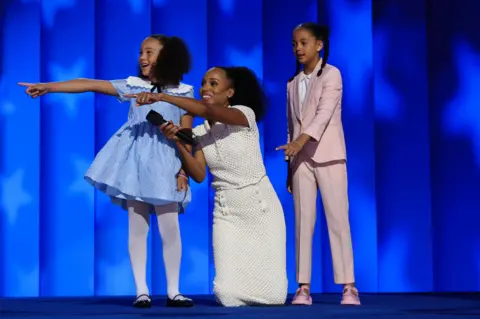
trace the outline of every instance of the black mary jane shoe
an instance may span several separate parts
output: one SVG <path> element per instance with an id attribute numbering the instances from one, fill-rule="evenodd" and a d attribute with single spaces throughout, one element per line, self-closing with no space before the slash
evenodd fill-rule
<path id="1" fill-rule="evenodd" d="M 188 298 L 181 294 L 177 294 L 173 299 L 170 299 L 168 296 L 167 299 L 166 306 L 169 307 L 184 307 L 182 308 L 193 307 L 194 305 L 194 303 L 192 299 Z"/>
<path id="2" fill-rule="evenodd" d="M 143 295 L 138 296 L 132 305 L 136 308 L 151 308 L 151 297 L 145 294 L 141 294 Z"/>

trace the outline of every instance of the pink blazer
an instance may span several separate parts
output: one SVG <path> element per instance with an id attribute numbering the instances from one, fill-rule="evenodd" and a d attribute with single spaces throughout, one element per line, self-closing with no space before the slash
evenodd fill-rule
<path id="1" fill-rule="evenodd" d="M 341 110 L 342 94 L 343 90 L 341 73 L 336 67 L 326 64 L 320 77 L 317 77 L 318 70 L 321 68 L 321 59 L 311 76 L 307 91 L 305 96 L 303 109 L 300 104 L 299 87 L 299 74 L 287 86 L 287 109 L 288 131 L 288 142 L 295 140 L 300 134 L 304 133 L 312 137 L 305 145 L 302 152 L 314 161 L 318 163 L 323 163 L 338 160 L 346 160 L 346 151 L 344 133 L 341 118 Z"/>

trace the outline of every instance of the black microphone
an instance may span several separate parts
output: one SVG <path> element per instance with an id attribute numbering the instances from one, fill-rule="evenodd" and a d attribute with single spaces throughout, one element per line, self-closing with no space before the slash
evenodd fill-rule
<path id="1" fill-rule="evenodd" d="M 177 132 L 176 135 L 179 139 L 183 141 L 184 143 L 192 145 L 198 145 L 193 137 L 192 131 L 187 129 L 184 129 Z M 157 112 L 153 110 L 150 110 L 146 117 L 147 121 L 154 125 L 159 126 L 167 122 L 162 115 Z"/>

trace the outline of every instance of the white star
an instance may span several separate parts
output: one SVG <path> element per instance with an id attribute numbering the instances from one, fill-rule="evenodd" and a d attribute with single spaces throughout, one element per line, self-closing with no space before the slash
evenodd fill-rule
<path id="1" fill-rule="evenodd" d="M 17 169 L 10 177 L 0 179 L 1 191 L 1 203 L 6 214 L 6 218 L 10 225 L 15 225 L 17 217 L 21 208 L 26 206 L 32 202 L 32 197 L 24 188 L 24 169 Z"/>
<path id="2" fill-rule="evenodd" d="M 69 68 L 65 68 L 55 63 L 51 63 L 49 66 L 49 70 L 50 76 L 52 81 L 61 81 L 78 78 L 86 77 L 86 62 L 84 58 L 80 58 Z M 85 94 L 50 94 L 45 96 L 49 103 L 58 107 L 56 104 L 64 106 L 65 110 L 70 117 L 75 117 L 77 113 L 77 108 L 83 98 L 89 97 Z"/>
<path id="3" fill-rule="evenodd" d="M 352 99 L 361 99 L 368 90 L 372 70 L 371 49 L 363 49 L 365 45 L 363 37 L 357 35 L 367 33 L 361 28 L 369 28 L 365 23 L 365 17 L 371 15 L 371 7 L 369 1 L 361 1 L 335 0 L 335 10 L 330 11 L 332 14 L 330 18 L 331 24 L 331 55 L 329 59 L 334 65 L 337 64 L 343 66 L 341 70 L 344 79 L 348 78 L 350 81 L 344 81 L 345 90 Z M 362 112 L 364 107 L 366 107 L 366 103 L 350 103 L 349 109 L 355 112 Z M 348 41 L 338 41 L 343 38 L 351 39 Z"/>
<path id="4" fill-rule="evenodd" d="M 472 143 L 475 148 L 475 154 L 478 165 L 480 166 L 480 105 L 477 92 L 480 87 L 480 55 L 476 54 L 474 50 L 466 41 L 459 41 L 453 46 L 456 50 L 456 54 L 455 52 L 458 74 L 458 87 L 456 96 L 446 105 L 443 119 L 446 129 L 455 134 L 462 135 L 472 139 Z"/>
<path id="5" fill-rule="evenodd" d="M 404 229 L 398 229 L 400 230 L 389 231 L 386 239 L 382 240 L 380 252 L 380 256 L 378 256 L 379 265 L 378 268 L 389 269 L 388 272 L 396 275 L 389 277 L 389 287 L 408 289 L 414 287 L 409 280 L 408 269 L 402 261 L 408 260 L 409 254 L 408 243 L 408 238 L 405 238 L 405 234 L 409 232 Z M 388 266 L 383 268 L 382 266 Z"/>
<path id="6" fill-rule="evenodd" d="M 400 107 L 400 97 L 395 87 L 392 86 L 386 76 L 386 69 L 382 67 L 374 73 L 375 81 L 376 84 L 374 98 L 375 112 L 375 116 L 380 119 L 394 119 L 397 117 Z M 389 30 L 387 26 L 377 27 L 377 31 L 373 34 L 373 40 L 377 47 L 376 49 L 379 53 L 376 57 L 378 65 L 387 65 L 386 59 L 388 52 L 388 46 L 391 40 L 389 36 L 392 30 Z"/>
<path id="7" fill-rule="evenodd" d="M 127 257 L 120 262 L 114 265 L 100 261 L 98 269 L 102 269 L 102 283 L 101 287 L 98 287 L 100 291 L 109 295 L 125 296 L 126 295 L 132 295 L 136 294 L 133 279 L 131 266 L 129 258 Z"/>
<path id="8" fill-rule="evenodd" d="M 85 172 L 87 171 L 91 163 L 86 160 L 76 156 L 74 156 L 71 161 L 74 168 L 75 173 L 75 177 L 69 187 L 70 193 L 74 195 L 83 195 L 86 199 L 89 204 L 94 205 L 94 190 L 84 179 Z"/>
<path id="9" fill-rule="evenodd" d="M 208 290 L 208 279 L 206 275 L 209 271 L 209 258 L 208 253 L 203 250 L 200 250 L 196 248 L 191 248 L 187 251 L 189 260 L 188 264 L 189 266 L 188 271 L 185 275 L 185 282 L 188 282 L 188 285 L 192 291 L 197 291 L 200 289 L 204 289 Z M 208 293 L 208 291 L 204 291 L 204 293 Z"/>
<path id="10" fill-rule="evenodd" d="M 28 271 L 22 271 L 21 269 L 17 269 L 16 273 L 17 281 L 18 286 L 15 288 L 17 297 L 38 297 L 39 270 L 38 266 Z"/>
<path id="11" fill-rule="evenodd" d="M 42 10 L 42 14 L 44 25 L 49 28 L 53 28 L 55 23 L 55 19 L 58 12 L 63 9 L 67 9 L 74 8 L 76 4 L 76 0 L 41 0 Z"/>
<path id="12" fill-rule="evenodd" d="M 245 66 L 251 69 L 255 72 L 257 77 L 262 80 L 263 76 L 263 61 L 262 63 L 263 54 L 262 45 L 258 45 L 254 47 L 249 51 L 241 51 L 235 48 L 228 47 L 226 51 L 226 55 L 228 64 L 233 65 L 240 65 Z"/>
<path id="13" fill-rule="evenodd" d="M 2 104 L 1 111 L 0 113 L 6 116 L 11 115 L 15 112 L 16 108 L 14 104 L 8 101 L 4 101 Z"/>
<path id="14" fill-rule="evenodd" d="M 9 87 L 8 82 L 4 80 L 6 77 L 0 75 L 0 95 L 3 99 L 0 99 L 0 114 L 4 115 L 5 116 L 11 115 L 15 112 L 16 108 L 16 107 L 11 101 L 11 87 Z M 14 93 L 17 89 L 16 87 Z"/>
<path id="15" fill-rule="evenodd" d="M 218 0 L 218 3 L 221 10 L 224 15 L 229 15 L 229 16 L 233 14 L 235 4 L 235 0 Z"/>

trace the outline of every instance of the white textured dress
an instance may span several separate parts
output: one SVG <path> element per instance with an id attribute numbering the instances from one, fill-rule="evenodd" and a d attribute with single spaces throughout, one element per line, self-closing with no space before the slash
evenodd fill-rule
<path id="1" fill-rule="evenodd" d="M 269 305 L 285 304 L 288 286 L 286 271 L 286 230 L 283 209 L 276 193 L 266 174 L 260 149 L 259 134 L 254 112 L 247 106 L 231 106 L 245 113 L 250 127 L 235 126 L 216 123 L 210 127 L 208 121 L 192 130 L 204 153 L 207 164 L 214 178 L 212 186 L 216 190 L 213 223 L 213 244 L 215 268 L 214 292 L 218 301 L 224 306 Z"/>

